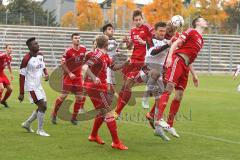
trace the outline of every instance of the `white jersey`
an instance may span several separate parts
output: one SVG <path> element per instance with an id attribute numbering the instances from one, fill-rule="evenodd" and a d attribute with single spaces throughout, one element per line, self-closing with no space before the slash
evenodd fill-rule
<path id="1" fill-rule="evenodd" d="M 145 58 L 145 62 L 147 65 L 150 64 L 156 64 L 160 66 L 163 66 L 165 62 L 166 57 L 168 52 L 168 49 L 167 49 L 156 55 L 151 55 L 151 52 L 157 49 L 158 48 L 163 46 L 167 44 L 168 40 L 164 39 L 163 40 L 159 40 L 155 38 L 152 39 L 153 47 L 149 48 L 147 48 L 147 53 Z"/>
<path id="2" fill-rule="evenodd" d="M 117 53 L 117 48 L 118 46 L 116 40 L 113 38 L 109 38 L 108 43 L 108 50 L 107 54 L 108 54 L 110 58 L 114 58 L 114 57 Z"/>
<path id="3" fill-rule="evenodd" d="M 35 56 L 31 56 L 30 54 L 26 54 L 22 61 L 20 69 L 20 74 L 24 76 L 25 77 L 24 88 L 25 91 L 32 91 L 38 89 L 42 89 L 41 80 L 42 77 L 44 72 L 45 66 L 44 60 L 43 59 L 43 55 L 39 53 Z"/>
<path id="4" fill-rule="evenodd" d="M 236 70 L 234 74 L 234 76 L 238 76 L 238 75 L 240 71 L 240 66 L 239 64 L 236 68 Z"/>

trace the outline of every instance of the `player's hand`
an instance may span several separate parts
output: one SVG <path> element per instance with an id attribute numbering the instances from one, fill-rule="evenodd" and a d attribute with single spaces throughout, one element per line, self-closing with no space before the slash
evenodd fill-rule
<path id="1" fill-rule="evenodd" d="M 71 72 L 68 74 L 71 80 L 75 79 L 77 77 L 72 73 Z"/>
<path id="2" fill-rule="evenodd" d="M 100 84 L 101 82 L 99 78 L 97 77 L 93 80 L 94 84 Z"/>
<path id="3" fill-rule="evenodd" d="M 168 57 L 166 61 L 166 67 L 169 68 L 171 66 L 172 62 L 172 57 Z"/>
<path id="4" fill-rule="evenodd" d="M 20 94 L 18 97 L 18 99 L 21 103 L 24 99 L 24 94 Z"/>
<path id="5" fill-rule="evenodd" d="M 45 81 L 48 81 L 49 79 L 49 75 L 45 75 Z"/>
<path id="6" fill-rule="evenodd" d="M 139 43 L 144 45 L 145 43 L 146 45 L 146 40 L 145 42 L 142 38 L 138 37 L 138 39 L 137 39 Z"/>
<path id="7" fill-rule="evenodd" d="M 197 75 L 193 76 L 193 82 L 195 87 L 198 87 L 199 85 L 199 80 L 197 76 L 195 76 Z"/>

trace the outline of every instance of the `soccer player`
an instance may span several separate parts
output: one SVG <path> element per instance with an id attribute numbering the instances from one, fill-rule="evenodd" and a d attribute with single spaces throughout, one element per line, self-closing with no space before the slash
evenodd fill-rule
<path id="1" fill-rule="evenodd" d="M 136 9 L 133 13 L 133 22 L 135 26 L 135 27 L 131 29 L 130 36 L 130 40 L 127 36 L 124 40 L 126 42 L 127 46 L 128 49 L 132 49 L 133 46 L 133 52 L 130 59 L 131 63 L 122 70 L 122 72 L 124 76 L 124 83 L 122 88 L 119 94 L 117 105 L 115 112 L 115 117 L 117 117 L 121 112 L 125 105 L 127 104 L 131 97 L 132 89 L 133 85 L 137 82 L 142 82 L 141 77 L 139 80 L 139 74 L 144 64 L 146 52 L 146 45 L 152 38 L 154 30 L 153 28 L 146 24 L 143 24 L 143 16 L 141 11 Z"/>
<path id="2" fill-rule="evenodd" d="M 166 128 L 169 133 L 175 137 L 179 137 L 176 131 L 173 127 L 173 122 L 174 118 L 178 111 L 183 95 L 184 91 L 186 88 L 188 80 L 189 70 L 193 75 L 193 79 L 195 86 L 198 86 L 198 78 L 193 68 L 192 64 L 197 57 L 199 52 L 203 46 L 203 40 L 202 36 L 204 29 L 208 26 L 206 20 L 201 17 L 196 17 L 192 22 L 193 28 L 190 28 L 184 32 L 182 34 L 171 46 L 166 62 L 167 71 L 165 77 L 165 79 L 167 82 L 165 90 L 161 96 L 158 108 L 158 113 L 156 117 L 155 128 L 155 133 L 160 135 L 162 130 L 160 121 L 163 116 L 164 111 L 171 93 L 172 93 L 175 87 L 175 96 L 172 102 L 170 112 L 169 110 L 168 124 L 171 126 Z"/>
<path id="3" fill-rule="evenodd" d="M 10 44 L 6 44 L 5 47 L 6 53 L 2 53 L 0 57 L 0 94 L 1 104 L 5 106 L 4 107 L 8 108 L 9 107 L 6 101 L 10 96 L 12 92 L 12 88 L 9 80 L 7 76 L 5 75 L 4 70 L 6 66 L 8 67 L 10 75 L 11 81 L 13 80 L 12 68 L 11 67 L 12 55 L 11 57 L 12 51 L 12 45 Z M 6 88 L 6 92 L 3 98 L 2 100 L 2 94 L 4 90 L 4 88 Z"/>
<path id="4" fill-rule="evenodd" d="M 115 60 L 115 57 L 117 53 L 117 49 L 118 45 L 116 39 L 113 37 L 114 33 L 114 28 L 112 24 L 110 23 L 105 24 L 102 28 L 103 34 L 107 36 L 108 36 L 109 40 L 108 41 L 108 51 L 107 53 L 111 59 Z M 109 95 L 113 96 L 115 92 L 115 86 L 116 84 L 115 75 L 114 71 L 111 68 L 107 68 L 107 77 L 108 89 Z"/>
<path id="5" fill-rule="evenodd" d="M 31 123 L 36 119 L 38 119 L 38 128 L 36 133 L 41 136 L 50 136 L 43 129 L 43 124 L 45 112 L 47 108 L 46 96 L 43 88 L 41 84 L 41 79 L 44 73 L 45 77 L 46 82 L 49 78 L 47 70 L 45 66 L 43 55 L 39 52 L 39 45 L 37 41 L 36 42 L 35 37 L 34 37 L 27 39 L 26 44 L 30 51 L 30 52 L 25 55 L 22 61 L 20 68 L 20 90 L 19 88 L 20 93 L 18 98 L 20 102 L 22 102 L 24 98 L 24 91 L 30 92 L 29 93 L 29 98 L 31 103 L 35 103 L 37 106 L 37 110 L 35 110 L 32 114 L 26 121 L 22 123 L 22 127 L 26 129 L 26 130 L 30 132 L 34 132 L 31 128 Z"/>
<path id="6" fill-rule="evenodd" d="M 157 22 L 154 27 L 155 31 L 155 35 L 152 39 L 152 42 L 153 46 L 147 48 L 147 53 L 145 59 L 145 63 L 146 65 L 150 70 L 153 69 L 157 70 L 160 75 L 158 82 L 157 81 L 158 86 L 158 95 L 155 98 L 156 101 L 158 99 L 160 95 L 159 94 L 160 93 L 163 91 L 164 87 L 162 77 L 163 67 L 167 53 L 168 50 L 166 50 L 171 42 L 165 39 L 167 24 L 163 22 Z M 149 108 L 148 100 L 148 96 L 150 95 L 152 88 L 151 90 L 152 85 L 149 85 L 147 82 L 146 90 L 143 97 L 142 104 L 143 108 Z"/>
<path id="7" fill-rule="evenodd" d="M 71 93 L 75 94 L 75 101 L 74 108 L 71 120 L 72 125 L 78 125 L 77 116 L 80 108 L 84 108 L 83 107 L 85 101 L 85 97 L 83 95 L 83 85 L 82 76 L 81 65 L 83 64 L 85 56 L 87 51 L 85 46 L 80 45 L 80 37 L 79 33 L 74 33 L 71 35 L 72 45 L 72 46 L 66 49 L 64 55 L 63 53 L 61 64 L 62 62 L 62 67 L 64 71 L 63 84 L 62 89 L 62 93 L 58 97 L 55 102 L 55 105 L 52 112 L 52 120 L 51 120 L 53 124 L 57 124 L 57 113 L 63 102 L 67 97 L 69 93 Z"/>
<path id="8" fill-rule="evenodd" d="M 116 70 L 120 69 L 129 63 L 128 61 L 122 64 L 114 64 L 111 58 L 107 55 L 108 49 L 108 42 L 109 40 L 107 36 L 103 35 L 96 38 L 97 48 L 94 52 L 87 54 L 86 62 L 83 66 L 83 73 L 87 74 L 85 81 L 85 83 L 87 94 L 90 98 L 96 110 L 99 114 L 96 116 L 91 134 L 88 138 L 90 142 L 95 142 L 102 145 L 106 143 L 98 136 L 98 131 L 104 121 L 105 121 L 110 132 L 112 137 L 112 147 L 121 150 L 127 150 L 128 148 L 120 141 L 118 137 L 116 119 L 115 121 L 114 115 L 110 108 L 111 104 L 111 98 L 113 97 L 108 97 L 107 82 L 106 80 L 107 76 L 107 67 L 111 68 L 112 70 Z"/>

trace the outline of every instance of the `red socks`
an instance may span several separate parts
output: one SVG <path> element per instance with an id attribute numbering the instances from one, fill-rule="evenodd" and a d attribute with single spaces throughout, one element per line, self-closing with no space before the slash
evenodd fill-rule
<path id="1" fill-rule="evenodd" d="M 86 97 L 84 97 L 79 101 L 75 101 L 73 112 L 72 116 L 72 120 L 76 120 L 77 118 L 78 113 L 80 108 L 83 108 L 84 103 L 86 99 Z"/>
<path id="2" fill-rule="evenodd" d="M 62 99 L 58 97 L 55 102 L 55 104 L 54 108 L 52 112 L 52 116 L 57 116 L 57 113 L 63 102 L 63 100 Z"/>
<path id="3" fill-rule="evenodd" d="M 117 125 L 115 120 L 114 117 L 109 117 L 111 118 L 106 118 L 105 120 L 108 128 L 110 132 L 112 137 L 112 141 L 116 144 L 118 144 L 120 142 L 117 131 Z"/>
<path id="4" fill-rule="evenodd" d="M 98 117 L 96 118 L 95 119 L 92 131 L 91 135 L 94 137 L 96 137 L 98 135 L 98 131 L 104 121 L 104 118 L 100 116 L 96 116 Z"/>
<path id="5" fill-rule="evenodd" d="M 151 111 L 149 112 L 152 117 L 156 116 L 155 115 L 156 102 L 155 102 L 151 109 Z"/>
<path id="6" fill-rule="evenodd" d="M 120 114 L 122 110 L 128 102 L 130 100 L 132 92 L 130 91 L 132 90 L 126 89 L 123 90 L 122 89 L 119 95 L 117 107 L 115 111 L 118 115 Z"/>
<path id="7" fill-rule="evenodd" d="M 158 113 L 156 118 L 158 119 L 156 120 L 160 120 L 163 116 L 164 111 L 165 109 L 170 96 L 168 92 L 164 91 L 166 92 L 162 92 L 164 93 L 161 95 L 158 107 Z"/>
<path id="8" fill-rule="evenodd" d="M 174 121 L 175 115 L 176 115 L 179 109 L 180 103 L 180 101 L 174 99 L 172 102 L 169 113 L 168 118 L 167 124 L 168 123 L 172 128 Z"/>

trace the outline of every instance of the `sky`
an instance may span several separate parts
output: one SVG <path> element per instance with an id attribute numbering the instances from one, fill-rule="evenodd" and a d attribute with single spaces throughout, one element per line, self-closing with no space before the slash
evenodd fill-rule
<path id="1" fill-rule="evenodd" d="M 152 2 L 152 0 L 135 0 L 136 3 L 142 4 L 146 4 L 150 2 Z M 3 3 L 6 4 L 7 2 L 7 0 L 3 0 Z M 99 2 L 103 2 L 105 0 L 96 0 Z"/>

